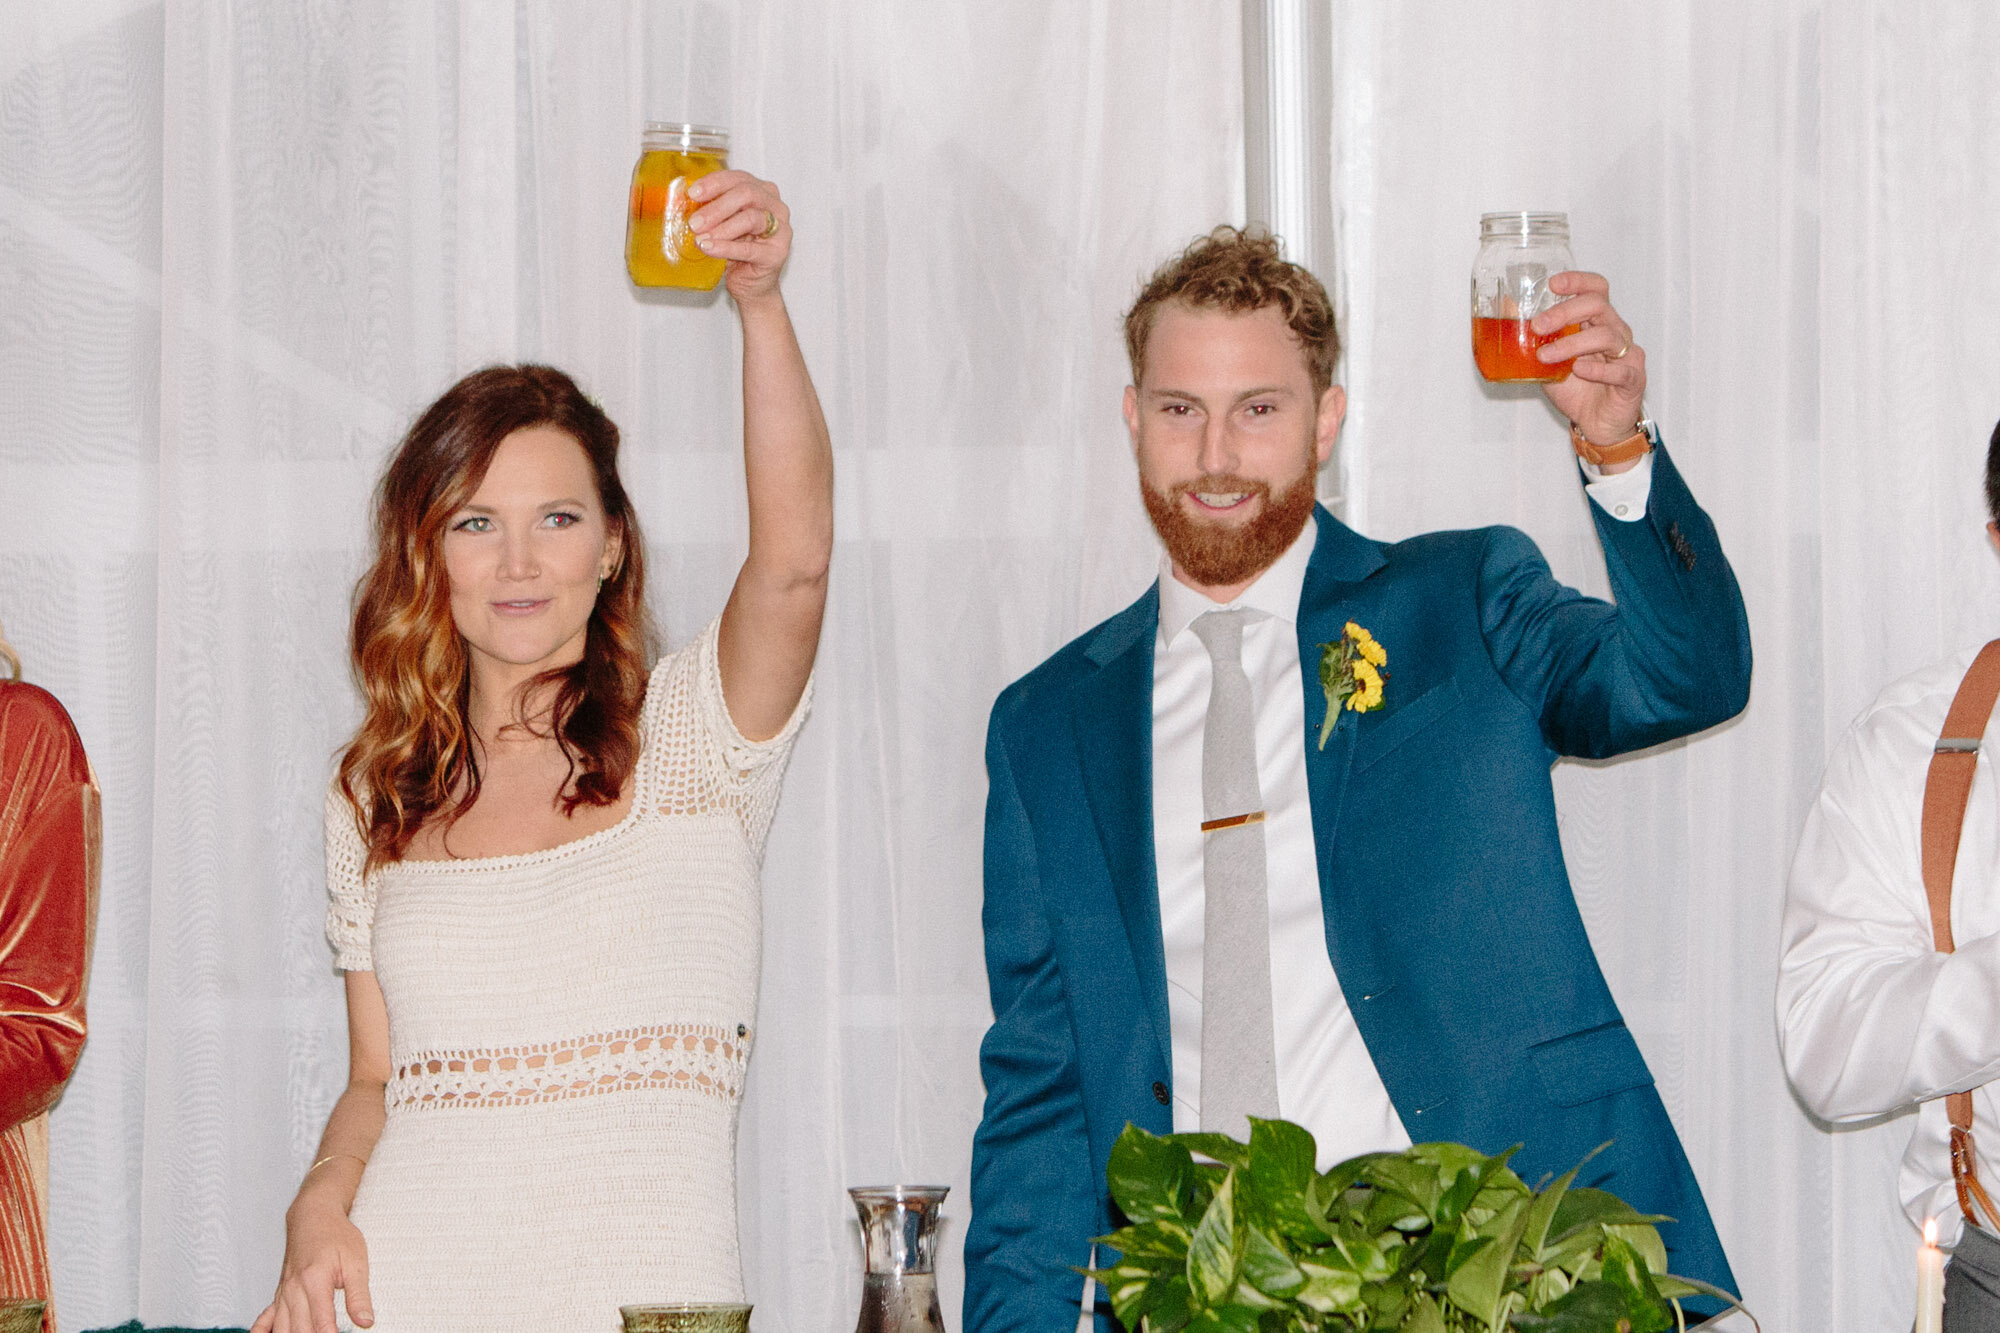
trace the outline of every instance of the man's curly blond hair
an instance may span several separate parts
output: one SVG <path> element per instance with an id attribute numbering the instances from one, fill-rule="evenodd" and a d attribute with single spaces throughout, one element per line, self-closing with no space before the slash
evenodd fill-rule
<path id="1" fill-rule="evenodd" d="M 1172 301 L 1198 310 L 1213 309 L 1242 314 L 1276 306 L 1304 352 L 1315 395 L 1322 395 L 1331 384 L 1340 348 L 1332 306 L 1323 285 L 1308 269 L 1283 259 L 1278 240 L 1262 228 L 1242 229 L 1224 225 L 1195 240 L 1183 252 L 1154 271 L 1125 317 L 1125 339 L 1135 385 L 1143 379 L 1145 351 L 1160 307 Z"/>

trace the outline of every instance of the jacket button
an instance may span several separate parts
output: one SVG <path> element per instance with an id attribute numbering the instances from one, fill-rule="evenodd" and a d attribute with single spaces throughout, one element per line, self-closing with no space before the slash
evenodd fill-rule
<path id="1" fill-rule="evenodd" d="M 1170 1093 L 1166 1083 L 1156 1080 L 1152 1085 L 1152 1093 L 1156 1101 L 1163 1106 L 1170 1105 L 1171 1101 Z"/>

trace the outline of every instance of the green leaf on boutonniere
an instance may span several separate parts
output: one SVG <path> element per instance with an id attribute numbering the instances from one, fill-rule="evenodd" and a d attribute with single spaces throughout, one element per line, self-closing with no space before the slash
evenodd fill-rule
<path id="1" fill-rule="evenodd" d="M 1366 628 L 1349 620 L 1337 641 L 1322 643 L 1318 674 L 1326 699 L 1326 711 L 1318 737 L 1318 748 L 1323 750 L 1344 711 L 1365 712 L 1380 706 L 1383 699 L 1387 653 Z"/>

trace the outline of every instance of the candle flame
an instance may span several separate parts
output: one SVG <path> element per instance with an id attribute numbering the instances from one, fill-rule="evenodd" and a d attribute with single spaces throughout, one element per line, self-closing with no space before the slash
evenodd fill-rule
<path id="1" fill-rule="evenodd" d="M 1923 1230 L 1924 1240 L 1924 1246 L 1931 1248 L 1936 1248 L 1938 1230 L 1935 1216 L 1926 1219 Z"/>

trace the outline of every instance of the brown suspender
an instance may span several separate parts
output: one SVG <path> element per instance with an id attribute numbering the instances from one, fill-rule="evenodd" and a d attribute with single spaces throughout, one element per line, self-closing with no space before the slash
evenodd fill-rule
<path id="1" fill-rule="evenodd" d="M 2000 639 L 1981 649 L 1955 695 L 1928 769 L 1922 812 L 1921 862 L 1936 951 L 1947 954 L 1954 950 L 1950 908 L 1954 869 L 1982 737 L 2000 694 Z M 1989 1229 L 2000 1231 L 2000 1213 L 1978 1178 L 1972 1133 L 1973 1106 L 1970 1091 L 1948 1094 L 1946 1104 L 1950 1125 L 1950 1157 L 1959 1205 L 1968 1223 L 1978 1224 L 1974 1203 L 1986 1214 Z"/>

